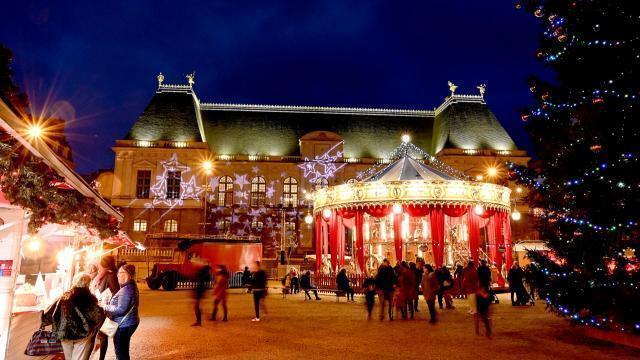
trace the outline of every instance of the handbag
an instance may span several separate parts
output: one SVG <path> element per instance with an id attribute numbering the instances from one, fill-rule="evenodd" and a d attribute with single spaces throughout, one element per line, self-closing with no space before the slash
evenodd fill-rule
<path id="1" fill-rule="evenodd" d="M 132 305 L 126 315 L 122 318 L 120 323 L 113 320 L 107 317 L 105 319 L 99 331 L 105 334 L 109 337 L 113 337 L 115 334 L 120 324 L 121 323 L 125 320 L 128 315 L 130 314 L 134 307 L 134 305 Z"/>
<path id="2" fill-rule="evenodd" d="M 38 356 L 59 354 L 63 352 L 62 345 L 60 341 L 55 334 L 51 331 L 44 330 L 45 325 L 41 323 L 40 329 L 33 334 L 28 344 L 24 354 L 30 356 Z M 53 313 L 57 311 L 59 300 Z"/>

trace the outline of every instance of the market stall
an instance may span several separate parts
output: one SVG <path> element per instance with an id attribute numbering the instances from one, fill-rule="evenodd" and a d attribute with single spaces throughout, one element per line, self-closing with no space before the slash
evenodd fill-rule
<path id="1" fill-rule="evenodd" d="M 74 272 L 83 270 L 86 264 L 103 253 L 102 247 L 105 240 L 122 242 L 126 235 L 116 232 L 117 224 L 122 221 L 122 215 L 115 209 L 50 149 L 44 136 L 27 139 L 29 121 L 17 115 L 13 109 L 0 101 L 0 133 L 3 137 L 0 178 L 3 187 L 0 191 L 0 358 L 20 358 L 31 335 L 39 328 L 40 311 L 69 288 Z M 24 185 L 29 180 L 34 181 Z"/>

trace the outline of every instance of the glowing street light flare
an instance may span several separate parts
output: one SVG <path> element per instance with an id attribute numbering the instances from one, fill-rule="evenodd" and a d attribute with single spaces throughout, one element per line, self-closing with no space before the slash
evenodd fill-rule
<path id="1" fill-rule="evenodd" d="M 35 124 L 31 124 L 27 129 L 27 133 L 28 137 L 33 138 L 39 138 L 43 136 L 44 134 L 44 130 L 41 125 Z"/>
<path id="2" fill-rule="evenodd" d="M 498 173 L 498 172 L 497 168 L 493 167 L 489 167 L 487 170 L 487 175 L 491 177 L 495 177 Z"/>
<path id="3" fill-rule="evenodd" d="M 522 193 L 523 190 L 522 187 L 516 187 L 515 191 L 519 194 Z"/>
<path id="4" fill-rule="evenodd" d="M 403 134 L 401 138 L 402 142 L 405 143 L 409 143 L 411 140 L 411 136 L 408 134 Z"/>

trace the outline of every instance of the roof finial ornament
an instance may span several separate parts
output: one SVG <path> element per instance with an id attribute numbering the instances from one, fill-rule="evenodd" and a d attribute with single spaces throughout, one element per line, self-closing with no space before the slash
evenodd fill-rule
<path id="1" fill-rule="evenodd" d="M 191 73 L 186 75 L 187 81 L 190 87 L 194 87 L 193 86 L 195 82 L 195 71 Z"/>
<path id="2" fill-rule="evenodd" d="M 486 91 L 486 84 L 481 84 L 477 86 L 478 89 L 481 97 L 484 98 L 484 95 Z"/>
<path id="3" fill-rule="evenodd" d="M 161 71 L 157 76 L 158 85 L 159 87 L 163 85 L 162 84 L 164 80 L 164 76 Z"/>
<path id="4" fill-rule="evenodd" d="M 451 92 L 451 96 L 454 96 L 456 90 L 458 86 L 456 86 L 453 82 L 449 81 L 448 82 L 449 89 Z"/>

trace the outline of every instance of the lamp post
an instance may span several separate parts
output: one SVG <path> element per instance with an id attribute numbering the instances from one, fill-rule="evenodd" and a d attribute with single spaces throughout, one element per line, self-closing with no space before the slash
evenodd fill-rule
<path id="1" fill-rule="evenodd" d="M 205 160 L 202 164 L 202 168 L 204 172 L 205 176 L 204 186 L 203 205 L 203 219 L 202 223 L 203 229 L 203 235 L 206 235 L 207 231 L 206 226 L 209 224 L 207 220 L 207 205 L 209 197 L 209 190 L 213 190 L 209 183 L 210 177 L 213 172 L 213 165 L 211 161 Z"/>

